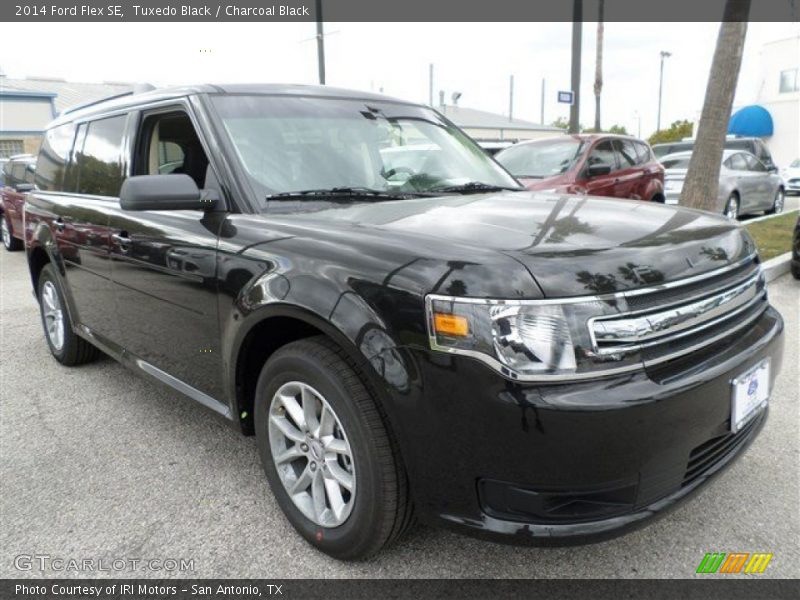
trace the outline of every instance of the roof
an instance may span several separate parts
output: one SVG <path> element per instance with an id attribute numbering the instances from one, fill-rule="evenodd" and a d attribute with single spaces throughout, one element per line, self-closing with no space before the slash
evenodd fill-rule
<path id="1" fill-rule="evenodd" d="M 439 106 L 439 111 L 461 128 L 480 129 L 534 130 L 541 131 L 563 132 L 563 129 L 553 126 L 536 123 L 516 118 L 509 119 L 509 117 L 500 114 L 454 105 Z"/>
<path id="2" fill-rule="evenodd" d="M 693 150 L 687 150 L 671 153 L 663 156 L 658 160 L 661 162 L 668 159 L 684 158 L 688 158 L 693 154 Z M 739 149 L 723 149 L 722 156 L 723 160 L 727 158 L 733 154 L 744 153 L 751 154 L 745 150 Z"/>
<path id="3" fill-rule="evenodd" d="M 0 92 L 18 92 L 54 98 L 56 112 L 60 113 L 71 106 L 78 105 L 132 90 L 134 83 L 92 83 L 70 82 L 58 79 L 39 78 L 17 79 L 2 77 L 0 81 Z"/>

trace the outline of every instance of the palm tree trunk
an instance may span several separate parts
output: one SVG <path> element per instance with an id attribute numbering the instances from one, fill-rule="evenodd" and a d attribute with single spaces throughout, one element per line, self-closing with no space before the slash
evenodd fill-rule
<path id="1" fill-rule="evenodd" d="M 727 0 L 724 11 L 724 19 L 721 24 L 708 82 L 696 139 L 680 201 L 682 205 L 716 212 L 720 210 L 717 201 L 722 155 L 742 58 L 747 29 L 747 21 L 751 0 Z"/>
<path id="2" fill-rule="evenodd" d="M 604 32 L 604 0 L 598 0 L 598 18 L 597 29 L 596 52 L 596 62 L 594 87 L 595 101 L 595 121 L 594 128 L 597 132 L 601 131 L 601 95 L 603 83 L 602 75 L 602 71 Z"/>

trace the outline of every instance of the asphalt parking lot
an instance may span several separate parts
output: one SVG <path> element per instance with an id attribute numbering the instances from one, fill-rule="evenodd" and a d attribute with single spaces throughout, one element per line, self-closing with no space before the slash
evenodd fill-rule
<path id="1" fill-rule="evenodd" d="M 785 365 L 773 393 L 770 420 L 747 453 L 699 494 L 662 519 L 641 530 L 604 544 L 567 548 L 521 548 L 493 544 L 419 526 L 400 543 L 367 563 L 340 563 L 315 551 L 297 536 L 282 515 L 267 486 L 256 453 L 254 438 L 244 438 L 188 399 L 140 378 L 108 358 L 72 370 L 58 365 L 48 354 L 27 273 L 24 253 L 0 253 L 0 577 L 155 576 L 294 578 L 299 577 L 435 577 L 582 578 L 607 577 L 690 578 L 706 552 L 770 552 L 775 554 L 763 577 L 800 577 L 800 413 L 798 359 L 800 324 L 800 284 L 786 275 L 769 285 L 771 300 L 787 321 Z M 99 573 L 19 571 L 14 567 L 15 556 L 35 554 L 77 559 L 182 558 L 194 560 L 194 572 L 128 571 Z"/>

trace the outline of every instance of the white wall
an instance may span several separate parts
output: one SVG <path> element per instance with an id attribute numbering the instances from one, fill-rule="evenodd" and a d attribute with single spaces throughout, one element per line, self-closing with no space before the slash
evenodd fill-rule
<path id="1" fill-rule="evenodd" d="M 48 98 L 38 99 L 18 99 L 8 96 L 0 97 L 0 132 L 29 131 L 43 131 L 47 125 L 53 118 L 51 103 Z"/>
<path id="2" fill-rule="evenodd" d="M 800 69 L 800 35 L 797 36 L 768 43 L 763 46 L 761 58 L 761 79 L 758 93 L 757 102 L 769 111 L 773 119 L 774 131 L 773 136 L 765 140 L 777 165 L 782 168 L 800 156 L 800 92 L 780 93 L 780 75 L 783 70 Z"/>

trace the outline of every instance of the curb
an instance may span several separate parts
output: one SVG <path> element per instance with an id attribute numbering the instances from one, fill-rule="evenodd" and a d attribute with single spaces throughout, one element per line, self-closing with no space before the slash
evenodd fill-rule
<path id="1" fill-rule="evenodd" d="M 800 211 L 800 208 L 796 209 L 785 210 L 779 213 L 770 215 L 766 215 L 754 218 L 748 218 L 747 219 L 745 215 L 745 220 L 740 220 L 739 224 L 746 227 L 747 225 L 775 218 L 780 217 Z"/>
<path id="2" fill-rule="evenodd" d="M 767 282 L 770 282 L 779 277 L 789 272 L 791 260 L 792 252 L 787 252 L 763 263 L 762 266 Z"/>

